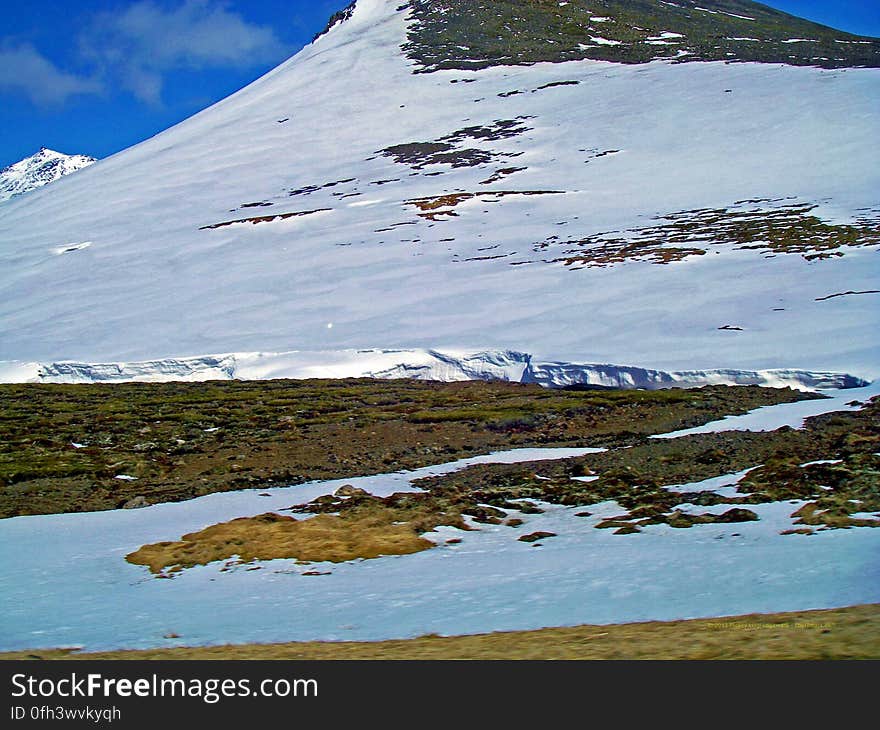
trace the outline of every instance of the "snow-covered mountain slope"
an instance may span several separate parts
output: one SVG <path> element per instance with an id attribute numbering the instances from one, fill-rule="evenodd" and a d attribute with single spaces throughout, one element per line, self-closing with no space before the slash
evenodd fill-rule
<path id="1" fill-rule="evenodd" d="M 97 162 L 95 158 L 82 155 L 68 155 L 43 147 L 37 153 L 3 169 L 0 173 L 0 202 L 43 186 L 71 173 Z"/>
<path id="2" fill-rule="evenodd" d="M 412 44 L 423 31 L 419 2 L 359 0 L 350 15 L 302 52 L 249 87 L 170 130 L 55 185 L 8 202 L 0 211 L 0 355 L 7 373 L 33 372 L 26 363 L 151 362 L 157 378 L 176 360 L 220 353 L 327 353 L 370 349 L 529 353 L 534 363 L 601 363 L 668 372 L 789 370 L 846 373 L 869 380 L 880 375 L 878 248 L 880 244 L 880 70 L 745 62 L 681 63 L 682 57 L 623 64 L 592 59 L 432 71 L 413 56 Z M 666 34 L 693 33 L 685 17 L 663 19 Z M 584 33 L 598 34 L 610 9 L 585 22 Z M 433 3 L 453 19 L 461 3 Z M 841 49 L 857 43 L 841 32 Z"/>

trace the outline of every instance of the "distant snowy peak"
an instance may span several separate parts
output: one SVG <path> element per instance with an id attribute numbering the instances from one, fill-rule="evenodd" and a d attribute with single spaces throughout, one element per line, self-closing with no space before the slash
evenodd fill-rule
<path id="1" fill-rule="evenodd" d="M 95 158 L 82 155 L 68 155 L 43 147 L 37 153 L 18 162 L 0 171 L 0 202 L 43 186 L 71 173 L 97 162 Z"/>

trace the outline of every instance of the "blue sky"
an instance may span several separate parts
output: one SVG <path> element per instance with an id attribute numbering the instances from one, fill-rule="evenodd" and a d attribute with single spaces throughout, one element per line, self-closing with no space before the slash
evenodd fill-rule
<path id="1" fill-rule="evenodd" d="M 348 4 L 348 0 L 25 0 L 0 0 L 0 169 L 46 146 L 63 152 L 105 157 L 151 136 L 232 93 L 296 52 L 323 28 L 330 15 Z M 765 4 L 851 32 L 880 36 L 880 0 L 765 0 Z"/>

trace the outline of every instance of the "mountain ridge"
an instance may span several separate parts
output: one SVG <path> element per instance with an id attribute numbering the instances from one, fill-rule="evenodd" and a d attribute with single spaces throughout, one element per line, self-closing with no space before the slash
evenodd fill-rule
<path id="1" fill-rule="evenodd" d="M 746 0 L 681 0 L 672 3 L 661 0 L 572 0 L 563 3 L 552 0 L 445 0 L 442 4 L 425 0 L 411 0 L 406 4 L 415 20 L 409 32 L 406 54 L 426 72 L 444 69 L 472 70 L 494 66 L 581 60 L 585 59 L 638 64 L 668 57 L 676 62 L 715 61 L 780 63 L 831 68 L 880 66 L 880 40 L 846 33 Z"/>

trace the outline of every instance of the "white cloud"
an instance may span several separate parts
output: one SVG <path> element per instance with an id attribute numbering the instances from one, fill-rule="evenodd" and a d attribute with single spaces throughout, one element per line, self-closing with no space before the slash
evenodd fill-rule
<path id="1" fill-rule="evenodd" d="M 33 103 L 42 106 L 64 103 L 68 98 L 75 95 L 99 93 L 103 88 L 97 80 L 65 72 L 60 69 L 31 45 L 26 43 L 14 45 L 6 43 L 0 46 L 0 91 L 17 91 L 26 95 Z"/>
<path id="2" fill-rule="evenodd" d="M 265 62 L 278 61 L 285 49 L 271 28 L 250 23 L 228 8 L 225 2 L 214 0 L 184 0 L 169 8 L 150 0 L 141 0 L 128 6 L 123 12 L 99 13 L 80 38 L 80 47 L 84 57 L 97 65 L 103 74 L 114 80 L 144 102 L 160 104 L 164 77 L 168 72 L 181 69 L 196 70 L 211 68 L 248 68 Z"/>

